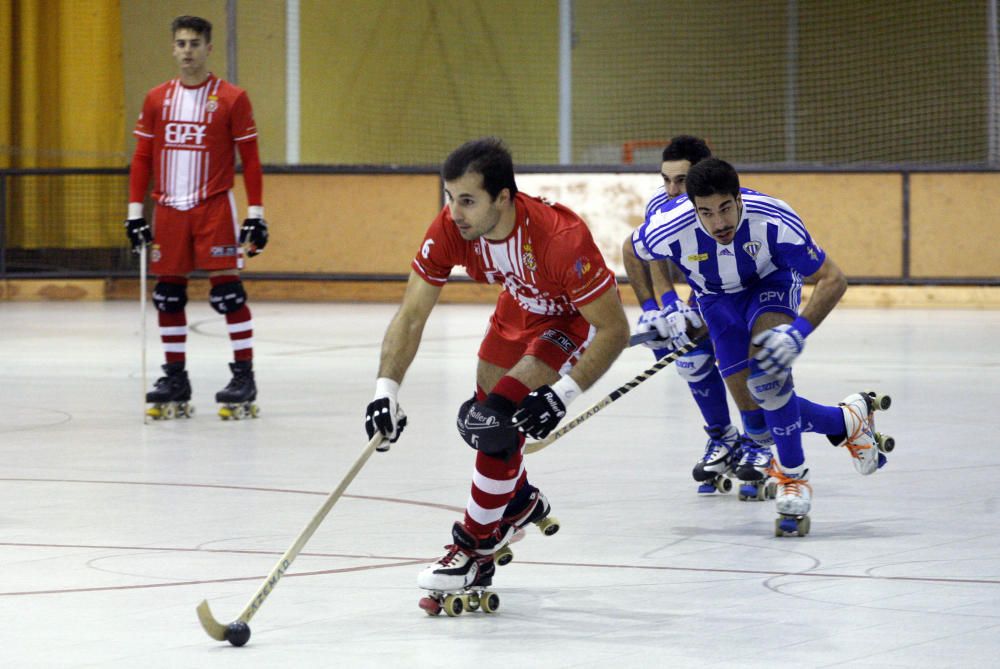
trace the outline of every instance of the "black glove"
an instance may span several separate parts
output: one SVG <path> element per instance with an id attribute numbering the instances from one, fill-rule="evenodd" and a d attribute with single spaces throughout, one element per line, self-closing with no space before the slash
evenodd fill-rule
<path id="1" fill-rule="evenodd" d="M 125 221 L 126 234 L 131 245 L 132 252 L 138 254 L 141 248 L 148 245 L 153 241 L 151 229 L 145 218 L 137 218 L 135 219 L 129 219 Z"/>
<path id="2" fill-rule="evenodd" d="M 520 431 L 535 439 L 544 439 L 555 427 L 566 414 L 566 408 L 559 396 L 549 385 L 542 385 L 527 395 L 513 416 L 513 420 Z"/>
<path id="3" fill-rule="evenodd" d="M 379 397 L 370 402 L 366 409 L 365 428 L 370 440 L 378 431 L 388 439 L 388 443 L 383 442 L 376 448 L 380 451 L 389 451 L 389 444 L 395 443 L 401 435 L 407 423 L 407 417 L 395 400 L 389 397 Z"/>
<path id="4" fill-rule="evenodd" d="M 242 225 L 239 237 L 239 245 L 248 245 L 247 252 L 248 256 L 252 257 L 258 255 L 268 243 L 268 228 L 265 220 L 261 218 L 246 218 Z"/>

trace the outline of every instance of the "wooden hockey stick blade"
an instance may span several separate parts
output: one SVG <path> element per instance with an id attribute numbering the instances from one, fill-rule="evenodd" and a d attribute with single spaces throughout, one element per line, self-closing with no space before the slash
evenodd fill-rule
<path id="1" fill-rule="evenodd" d="M 655 374 L 698 345 L 702 340 L 698 339 L 672 352 L 658 361 L 651 367 L 638 375 L 628 382 L 616 389 L 586 410 L 550 434 L 543 440 L 524 445 L 524 453 L 529 454 L 537 452 L 547 447 L 603 409 Z"/>
<path id="2" fill-rule="evenodd" d="M 197 607 L 197 612 L 200 623 L 207 634 L 212 638 L 218 641 L 225 641 L 225 635 L 226 627 L 217 621 L 212 614 L 207 600 L 203 600 Z"/>
<path id="3" fill-rule="evenodd" d="M 301 532 L 293 544 L 281 557 L 241 613 L 235 622 L 249 623 L 252 617 L 257 613 L 264 602 L 332 508 L 384 438 L 380 433 L 376 433 L 372 438 L 335 490 L 331 493 L 309 523 Z M 200 621 L 207 634 L 215 640 L 225 640 L 225 632 L 227 627 L 218 622 L 212 614 L 207 601 L 202 601 L 196 609 Z"/>

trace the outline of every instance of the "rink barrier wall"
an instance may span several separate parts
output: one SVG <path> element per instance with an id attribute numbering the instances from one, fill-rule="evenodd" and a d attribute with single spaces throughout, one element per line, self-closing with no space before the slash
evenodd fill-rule
<path id="1" fill-rule="evenodd" d="M 853 283 L 847 299 L 873 305 L 996 307 L 1000 281 L 1000 247 L 982 232 L 997 209 L 1000 173 L 972 168 L 930 171 L 925 169 L 792 171 L 741 168 L 742 183 L 790 202 L 814 235 Z M 264 202 L 273 237 L 265 253 L 249 261 L 244 277 L 259 300 L 395 301 L 401 296 L 409 263 L 421 243 L 425 228 L 442 207 L 442 190 L 435 168 L 396 169 L 367 166 L 345 168 L 268 166 Z M 617 248 L 629 230 L 641 222 L 642 205 L 659 178 L 651 167 L 599 168 L 520 167 L 519 184 L 527 192 L 570 203 L 585 216 L 611 264 L 621 266 Z M 137 271 L 58 272 L 41 276 L 4 270 L 0 259 L 0 300 L 47 300 L 126 299 L 135 293 Z M 491 301 L 497 287 L 475 286 L 456 277 L 442 298 L 457 301 Z M 10 230 L 0 202 L 0 252 Z M 235 189 L 240 211 L 246 210 L 241 178 Z M 18 169 L 0 172 L 0 180 L 17 177 Z M 632 291 L 622 290 L 627 303 Z"/>

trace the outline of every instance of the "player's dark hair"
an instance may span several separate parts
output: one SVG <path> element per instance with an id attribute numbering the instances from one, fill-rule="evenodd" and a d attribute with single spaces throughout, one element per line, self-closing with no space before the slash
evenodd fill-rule
<path id="1" fill-rule="evenodd" d="M 662 161 L 688 160 L 691 166 L 712 155 L 711 150 L 703 139 L 690 135 L 679 135 L 672 138 L 662 153 Z"/>
<path id="2" fill-rule="evenodd" d="M 693 201 L 697 197 L 705 197 L 715 194 L 724 194 L 731 195 L 735 198 L 739 196 L 740 183 L 738 174 L 733 166 L 727 162 L 718 158 L 710 157 L 699 162 L 689 170 L 686 179 L 686 188 L 688 197 Z"/>
<path id="3" fill-rule="evenodd" d="M 484 188 L 494 201 L 503 189 L 509 189 L 511 198 L 517 193 L 512 157 L 510 152 L 500 138 L 488 137 L 467 142 L 453 151 L 443 163 L 441 174 L 444 181 L 454 181 L 470 171 L 482 175 Z"/>
<path id="4" fill-rule="evenodd" d="M 212 24 L 206 19 L 199 17 L 187 15 L 183 15 L 175 18 L 171 24 L 171 35 L 174 36 L 178 30 L 185 29 L 191 30 L 196 33 L 204 37 L 206 43 L 211 43 L 212 31 Z"/>

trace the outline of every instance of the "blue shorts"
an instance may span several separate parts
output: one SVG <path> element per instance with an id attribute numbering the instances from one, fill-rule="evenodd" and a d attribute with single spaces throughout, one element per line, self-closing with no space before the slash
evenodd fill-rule
<path id="1" fill-rule="evenodd" d="M 702 315 L 707 325 L 720 370 L 725 378 L 747 368 L 750 343 L 750 334 L 755 320 L 764 312 L 786 313 L 792 320 L 797 316 L 801 298 L 801 276 L 791 270 L 779 270 L 769 275 L 741 292 L 728 294 L 701 294 L 698 301 Z"/>

